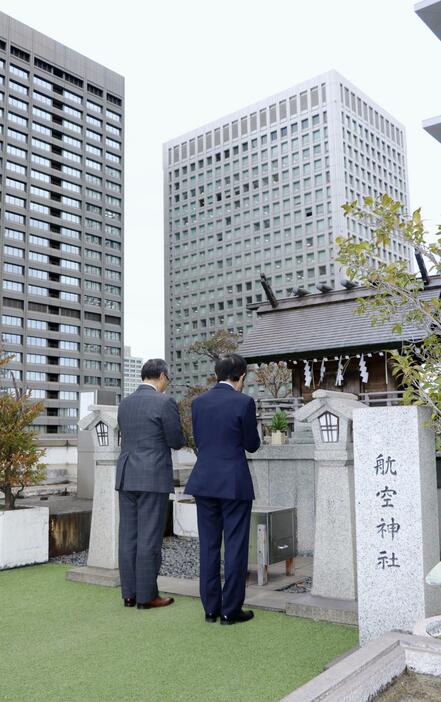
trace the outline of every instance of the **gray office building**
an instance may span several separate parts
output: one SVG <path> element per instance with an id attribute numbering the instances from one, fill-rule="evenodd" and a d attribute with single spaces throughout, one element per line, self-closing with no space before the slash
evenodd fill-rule
<path id="1" fill-rule="evenodd" d="M 341 206 L 344 202 L 385 192 L 406 205 L 408 201 L 406 146 L 403 126 L 336 71 L 331 71 L 170 141 L 164 145 L 165 313 L 166 357 L 172 364 L 174 380 L 182 393 L 185 386 L 203 382 L 211 368 L 208 362 L 189 357 L 185 349 L 196 340 L 204 339 L 220 328 L 243 335 L 252 327 L 252 312 L 247 310 L 247 304 L 263 299 L 259 274 L 266 273 L 278 298 L 288 297 L 298 286 L 312 292 L 320 282 L 339 288 L 342 275 L 335 261 L 337 236 L 348 230 L 360 240 L 369 236 L 368 227 L 357 221 L 346 221 Z M 390 249 L 381 253 L 383 260 L 412 259 L 408 247 L 397 238 Z"/>
<path id="2" fill-rule="evenodd" d="M 1 164 L 2 183 L 0 301 L 2 351 L 16 355 L 10 366 L 19 384 L 32 389 L 32 397 L 45 400 L 45 412 L 35 421 L 35 428 L 42 434 L 70 435 L 76 433 L 80 390 L 103 389 L 121 396 L 123 345 L 123 182 L 124 78 L 115 73 L 0 12 L 0 124 L 2 145 Z M 12 385 L 8 371 L 2 383 Z"/>
<path id="3" fill-rule="evenodd" d="M 131 352 L 131 347 L 125 345 L 124 350 L 124 389 L 123 393 L 125 397 L 132 393 L 137 389 L 141 382 L 141 372 L 143 364 L 143 359 L 140 357 L 133 356 Z"/>

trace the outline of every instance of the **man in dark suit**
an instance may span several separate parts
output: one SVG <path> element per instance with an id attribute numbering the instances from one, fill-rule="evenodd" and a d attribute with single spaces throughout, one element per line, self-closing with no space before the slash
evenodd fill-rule
<path id="1" fill-rule="evenodd" d="M 255 404 L 252 398 L 241 393 L 247 369 L 246 361 L 239 354 L 231 354 L 216 361 L 215 371 L 218 382 L 213 388 L 195 399 L 192 404 L 193 433 L 199 455 L 184 492 L 196 497 L 200 551 L 200 592 L 207 622 L 215 622 L 220 614 L 221 625 L 249 621 L 254 616 L 252 611 L 243 611 L 247 570 L 250 520 L 254 490 L 246 458 L 245 451 L 254 452 L 261 446 L 257 426 Z M 224 560 L 225 582 L 222 590 L 220 572 L 220 555 L 222 534 L 224 538 Z"/>
<path id="2" fill-rule="evenodd" d="M 117 465 L 116 488 L 119 492 L 120 521 L 119 534 L 119 564 L 122 593 L 125 606 L 133 607 L 136 603 L 138 609 L 167 606 L 173 603 L 173 598 L 161 598 L 158 593 L 157 580 L 161 563 L 161 549 L 167 513 L 169 493 L 174 491 L 173 471 L 171 449 L 179 449 L 185 445 L 178 409 L 175 400 L 164 393 L 169 383 L 169 372 L 166 362 L 160 359 L 146 361 L 141 372 L 142 382 L 136 391 L 121 401 L 118 413 L 118 422 L 121 434 L 121 450 Z"/>

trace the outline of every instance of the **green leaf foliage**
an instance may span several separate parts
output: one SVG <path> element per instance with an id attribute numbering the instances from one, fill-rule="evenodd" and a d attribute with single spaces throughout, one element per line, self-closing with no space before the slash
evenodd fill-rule
<path id="1" fill-rule="evenodd" d="M 281 410 L 277 410 L 274 415 L 271 422 L 271 428 L 273 432 L 279 431 L 284 432 L 288 430 L 288 417 L 285 411 Z"/>
<path id="2" fill-rule="evenodd" d="M 45 449 L 38 446 L 36 433 L 29 429 L 34 420 L 43 410 L 43 402 L 32 402 L 28 392 L 21 392 L 16 390 L 15 393 L 5 392 L 0 392 L 0 491 L 5 494 L 5 509 L 14 509 L 16 497 L 27 486 L 40 483 L 45 478 L 45 464 L 40 461 L 45 453 Z"/>
<path id="3" fill-rule="evenodd" d="M 437 297 L 423 299 L 421 293 L 424 288 L 424 283 L 419 274 L 410 271 L 407 260 L 387 261 L 386 251 L 396 251 L 395 242 L 400 242 L 403 251 L 417 252 L 423 256 L 429 275 L 441 275 L 441 224 L 437 229 L 435 240 L 428 238 L 420 208 L 408 215 L 403 205 L 385 194 L 375 198 L 364 198 L 361 203 L 356 201 L 343 205 L 343 210 L 348 220 L 348 229 L 353 230 L 360 222 L 368 233 L 368 240 L 360 242 L 351 234 L 337 238 L 339 248 L 337 260 L 345 267 L 347 278 L 355 280 L 373 292 L 359 299 L 356 310 L 358 314 L 369 314 L 373 326 L 391 322 L 393 331 L 402 342 L 400 351 L 391 351 L 393 362 L 392 372 L 404 391 L 403 403 L 429 406 L 436 433 L 441 434 L 441 300 Z M 419 327 L 418 341 L 413 341 L 405 328 L 411 325 Z"/>

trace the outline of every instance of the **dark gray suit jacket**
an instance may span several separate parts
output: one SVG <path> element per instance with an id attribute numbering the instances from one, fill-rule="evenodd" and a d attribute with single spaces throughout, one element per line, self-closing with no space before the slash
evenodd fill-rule
<path id="1" fill-rule="evenodd" d="M 151 386 L 142 383 L 135 392 L 122 400 L 118 412 L 118 422 L 121 434 L 121 452 L 117 463 L 116 490 L 120 490 L 164 493 L 173 492 L 174 488 L 171 448 L 180 449 L 186 443 L 182 430 L 177 404 L 171 396 L 158 392 Z"/>

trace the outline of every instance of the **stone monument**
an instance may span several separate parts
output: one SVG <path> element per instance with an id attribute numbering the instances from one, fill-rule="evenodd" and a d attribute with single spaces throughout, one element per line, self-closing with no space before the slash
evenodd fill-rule
<path id="1" fill-rule="evenodd" d="M 441 613 L 441 590 L 425 583 L 425 577 L 438 562 L 440 550 L 439 537 L 434 433 L 430 426 L 430 412 L 427 408 L 414 406 L 391 406 L 387 407 L 357 409 L 354 413 L 354 446 L 359 630 L 362 644 L 390 630 L 411 632 L 416 621 Z"/>
<path id="2" fill-rule="evenodd" d="M 317 390 L 312 394 L 313 400 L 295 412 L 295 422 L 302 421 L 311 425 L 315 444 L 314 456 L 316 464 L 315 526 L 312 595 L 343 600 L 355 600 L 357 595 L 356 585 L 355 532 L 352 425 L 352 416 L 355 409 L 363 406 L 354 394 L 325 390 Z"/>
<path id="3" fill-rule="evenodd" d="M 79 421 L 79 429 L 89 431 L 93 439 L 95 472 L 91 531 L 87 566 L 74 568 L 67 573 L 67 579 L 96 584 L 115 586 L 119 585 L 118 556 L 118 538 L 119 518 L 118 495 L 115 489 L 116 464 L 120 450 L 119 443 L 119 431 L 117 421 L 117 407 L 109 406 L 91 405 L 89 414 Z"/>

